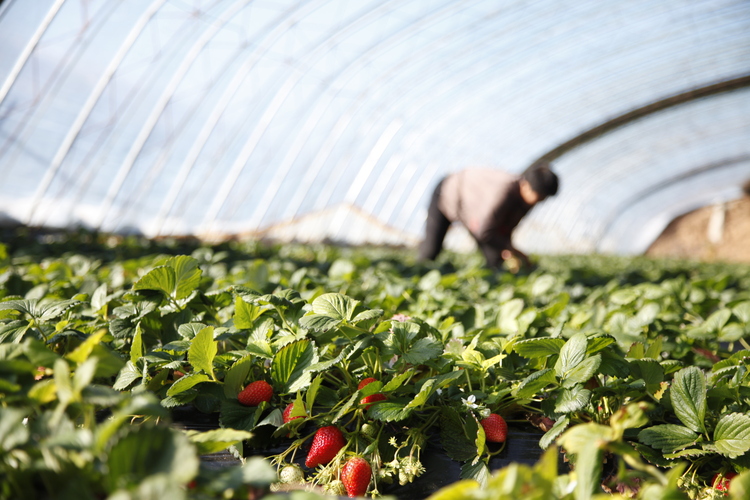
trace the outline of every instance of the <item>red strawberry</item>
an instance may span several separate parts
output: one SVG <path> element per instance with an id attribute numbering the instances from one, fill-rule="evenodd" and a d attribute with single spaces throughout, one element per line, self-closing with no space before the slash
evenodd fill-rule
<path id="1" fill-rule="evenodd" d="M 303 416 L 298 416 L 292 417 L 291 414 L 292 411 L 294 406 L 294 403 L 290 403 L 285 409 L 282 414 L 284 423 L 287 423 L 295 419 L 306 418 Z"/>
<path id="2" fill-rule="evenodd" d="M 485 433 L 486 439 L 487 442 L 501 443 L 505 441 L 507 436 L 507 424 L 503 418 L 500 415 L 492 413 L 486 418 L 480 421 Z"/>
<path id="3" fill-rule="evenodd" d="M 346 441 L 341 431 L 336 426 L 327 426 L 319 429 L 315 433 L 311 447 L 306 459 L 305 465 L 311 468 L 321 464 L 325 464 L 329 463 L 346 443 Z"/>
<path id="4" fill-rule="evenodd" d="M 358 390 L 360 390 L 367 385 L 378 380 L 372 377 L 369 377 L 364 379 L 358 384 Z"/>
<path id="5" fill-rule="evenodd" d="M 370 464 L 364 458 L 358 457 L 354 457 L 347 461 L 341 471 L 341 479 L 346 489 L 347 493 L 350 498 L 358 496 L 364 496 L 367 490 L 371 478 L 372 472 Z"/>
<path id="6" fill-rule="evenodd" d="M 365 410 L 369 408 L 371 404 L 376 402 L 385 400 L 388 398 L 384 394 L 380 393 L 375 393 L 364 398 L 360 400 L 360 404 L 365 405 Z"/>
<path id="7" fill-rule="evenodd" d="M 273 390 L 270 384 L 262 380 L 259 381 L 251 382 L 239 393 L 238 398 L 239 403 L 245 406 L 258 406 L 261 402 L 270 401 L 273 395 Z"/>
<path id="8" fill-rule="evenodd" d="M 716 490 L 721 491 L 729 491 L 730 482 L 737 474 L 734 472 L 728 472 L 723 475 L 718 473 L 713 476 L 712 481 L 712 485 Z"/>

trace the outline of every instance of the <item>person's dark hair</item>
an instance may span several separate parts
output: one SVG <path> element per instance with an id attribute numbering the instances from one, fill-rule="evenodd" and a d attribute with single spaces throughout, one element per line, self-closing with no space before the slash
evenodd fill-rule
<path id="1" fill-rule="evenodd" d="M 533 164 L 524 171 L 521 176 L 528 182 L 534 191 L 544 198 L 557 194 L 559 183 L 558 176 L 551 170 L 548 162 L 544 161 L 540 161 Z"/>

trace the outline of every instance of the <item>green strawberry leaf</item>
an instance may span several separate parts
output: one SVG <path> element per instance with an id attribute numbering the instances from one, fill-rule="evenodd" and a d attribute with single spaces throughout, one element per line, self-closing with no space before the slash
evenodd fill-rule
<path id="1" fill-rule="evenodd" d="M 342 417 L 351 410 L 354 406 L 362 397 L 360 391 L 355 391 L 350 397 L 347 401 L 339 410 L 333 418 L 332 423 L 335 423 Z"/>
<path id="2" fill-rule="evenodd" d="M 711 454 L 715 452 L 709 450 L 703 449 L 689 448 L 678 451 L 674 453 L 665 453 L 664 458 L 672 460 L 688 457 L 696 457 Z"/>
<path id="3" fill-rule="evenodd" d="M 358 343 L 348 345 L 335 357 L 325 361 L 319 361 L 309 366 L 308 370 L 313 373 L 318 372 L 323 372 L 339 364 L 342 360 L 347 359 L 351 356 L 351 354 L 361 346 L 362 342 L 356 342 Z"/>
<path id="4" fill-rule="evenodd" d="M 577 452 L 575 466 L 576 473 L 575 496 L 576 500 L 587 500 L 591 499 L 596 491 L 600 489 L 601 478 L 603 465 L 602 457 L 603 453 L 602 449 L 597 445 L 597 441 L 592 441 Z"/>
<path id="5" fill-rule="evenodd" d="M 502 304 L 499 309 L 498 314 L 498 327 L 502 333 L 509 334 L 522 334 L 519 331 L 520 326 L 519 322 L 519 318 L 524 308 L 524 301 L 520 298 L 514 298 Z"/>
<path id="6" fill-rule="evenodd" d="M 557 420 L 553 426 L 543 435 L 539 442 L 539 446 L 543 449 L 547 449 L 555 440 L 559 436 L 564 432 L 570 423 L 570 417 L 566 415 Z"/>
<path id="7" fill-rule="evenodd" d="M 750 300 L 746 300 L 736 304 L 732 308 L 732 313 L 744 323 L 746 324 L 750 324 Z"/>
<path id="8" fill-rule="evenodd" d="M 585 334 L 579 332 L 573 335 L 561 348 L 559 357 L 554 367 L 556 374 L 561 377 L 564 377 L 566 373 L 574 368 L 584 360 L 586 356 L 587 338 Z"/>
<path id="9" fill-rule="evenodd" d="M 243 330 L 252 328 L 255 322 L 264 311 L 262 308 L 252 303 L 245 302 L 241 296 L 236 296 L 235 303 L 234 326 L 238 329 Z"/>
<path id="10" fill-rule="evenodd" d="M 556 383 L 556 379 L 554 370 L 549 368 L 534 372 L 523 380 L 520 383 L 513 391 L 513 395 L 518 398 L 523 399 L 532 397 L 537 394 L 548 385 Z"/>
<path id="11" fill-rule="evenodd" d="M 105 330 L 101 330 L 96 333 L 90 335 L 74 350 L 67 355 L 66 358 L 78 364 L 82 363 L 87 360 L 94 350 L 102 340 L 107 332 Z"/>
<path id="12" fill-rule="evenodd" d="M 160 291 L 171 297 L 175 290 L 176 279 L 174 270 L 171 266 L 162 265 L 152 269 L 135 282 L 133 286 L 133 290 L 151 290 Z"/>
<path id="13" fill-rule="evenodd" d="M 199 262 L 191 256 L 181 255 L 169 259 L 166 264 L 174 269 L 175 281 L 175 287 L 171 294 L 175 300 L 181 300 L 187 297 L 199 286 L 201 278 L 202 272 L 199 266 Z"/>
<path id="14" fill-rule="evenodd" d="M 201 373 L 193 373 L 182 377 L 172 384 L 167 391 L 167 396 L 175 396 L 191 388 L 200 383 L 211 380 L 208 375 Z"/>
<path id="15" fill-rule="evenodd" d="M 616 342 L 615 338 L 608 336 L 602 336 L 598 337 L 595 337 L 588 339 L 587 344 L 586 355 L 590 356 L 599 352 L 604 349 L 608 346 Z"/>
<path id="16" fill-rule="evenodd" d="M 454 460 L 461 461 L 470 460 L 477 456 L 477 449 L 475 444 L 466 435 L 464 429 L 464 424 L 455 409 L 446 407 L 441 411 L 440 422 L 440 437 L 443 448 L 448 456 Z"/>
<path id="17" fill-rule="evenodd" d="M 23 423 L 27 416 L 27 410 L 17 408 L 9 407 L 4 409 L 0 413 L 0 451 L 9 452 L 20 447 L 26 443 L 29 438 L 30 434 L 29 426 Z"/>
<path id="18" fill-rule="evenodd" d="M 127 389 L 131 384 L 142 377 L 142 374 L 132 361 L 127 361 L 118 374 L 113 386 L 114 389 L 120 391 Z"/>
<path id="19" fill-rule="evenodd" d="M 582 384 L 589 380 L 597 371 L 601 363 L 601 356 L 598 354 L 587 358 L 566 373 L 561 386 L 568 388 L 572 387 L 577 384 Z"/>
<path id="20" fill-rule="evenodd" d="M 19 343 L 22 339 L 27 331 L 32 327 L 30 322 L 22 320 L 15 320 L 5 324 L 0 325 L 0 343 Z M 4 303 L 0 303 L 1 306 Z"/>
<path id="21" fill-rule="evenodd" d="M 713 313 L 707 318 L 703 324 L 703 326 L 707 332 L 716 333 L 720 331 L 727 322 L 731 316 L 732 312 L 731 310 L 726 308 L 722 308 Z"/>
<path id="22" fill-rule="evenodd" d="M 130 352 L 130 360 L 134 365 L 144 355 L 142 338 L 142 334 L 141 323 L 139 322 L 136 326 L 135 334 L 132 341 Z"/>
<path id="23" fill-rule="evenodd" d="M 236 398 L 241 391 L 252 367 L 252 355 L 248 354 L 235 362 L 225 375 L 223 388 L 224 394 L 227 398 Z"/>
<path id="24" fill-rule="evenodd" d="M 587 423 L 574 426 L 567 430 L 558 440 L 567 451 L 576 455 L 576 483 L 575 496 L 576 500 L 589 500 L 601 481 L 602 457 L 602 447 L 613 439 L 613 433 L 612 428 L 593 423 Z"/>
<path id="25" fill-rule="evenodd" d="M 404 420 L 411 412 L 411 410 L 405 408 L 405 404 L 400 402 L 388 400 L 374 404 L 367 410 L 367 414 L 369 417 L 379 421 L 388 422 Z"/>
<path id="26" fill-rule="evenodd" d="M 312 311 L 316 314 L 321 314 L 340 321 L 350 321 L 352 318 L 357 305 L 359 301 L 350 298 L 345 295 L 338 293 L 327 293 L 319 296 L 312 301 Z"/>
<path id="27" fill-rule="evenodd" d="M 558 440 L 563 447 L 571 453 L 577 454 L 593 444 L 597 443 L 602 445 L 612 440 L 613 436 L 613 430 L 609 427 L 591 422 L 589 423 L 576 425 L 568 429 Z"/>
<path id="28" fill-rule="evenodd" d="M 319 390 L 323 381 L 323 375 L 319 373 L 312 381 L 307 391 L 305 401 L 308 409 L 312 409 L 316 399 Z"/>
<path id="29" fill-rule="evenodd" d="M 179 431 L 164 427 L 133 426 L 125 427 L 126 433 L 118 438 L 110 450 L 106 459 L 105 480 L 111 491 L 137 485 L 147 478 L 156 475 L 161 475 L 168 478 L 176 484 L 185 484 L 196 476 L 199 468 L 199 459 L 185 434 Z"/>
<path id="30" fill-rule="evenodd" d="M 208 325 L 201 323 L 183 323 L 178 328 L 178 334 L 185 340 L 190 340 L 194 338 L 199 332 L 208 326 Z"/>
<path id="31" fill-rule="evenodd" d="M 425 404 L 428 399 L 432 394 L 435 388 L 436 383 L 436 379 L 432 378 L 425 381 L 422 385 L 419 391 L 411 401 L 406 405 L 405 409 L 416 408 Z"/>
<path id="32" fill-rule="evenodd" d="M 653 359 L 635 359 L 629 361 L 631 372 L 636 379 L 643 379 L 647 385 L 656 384 L 660 384 L 664 379 L 664 370 L 660 363 Z"/>
<path id="33" fill-rule="evenodd" d="M 556 402 L 555 409 L 555 413 L 569 413 L 581 410 L 583 408 L 588 404 L 591 395 L 591 391 L 584 388 L 580 385 L 576 385 L 571 388 L 562 390 L 559 394 Z"/>
<path id="34" fill-rule="evenodd" d="M 160 291 L 175 300 L 181 300 L 189 296 L 198 286 L 200 282 L 202 272 L 198 266 L 198 261 L 191 257 L 183 255 L 169 258 L 165 265 L 159 266 L 151 270 L 134 283 L 133 290 L 151 290 Z"/>
<path id="35" fill-rule="evenodd" d="M 211 379 L 215 380 L 213 369 L 213 362 L 218 350 L 218 343 L 214 338 L 214 327 L 206 327 L 199 331 L 192 340 L 188 353 L 188 361 L 196 370 L 200 370 L 209 375 Z"/>
<path id="36" fill-rule="evenodd" d="M 636 300 L 639 295 L 638 291 L 632 288 L 623 288 L 615 291 L 609 296 L 609 301 L 617 305 L 626 305 Z"/>
<path id="37" fill-rule="evenodd" d="M 195 444 L 199 455 L 204 455 L 219 452 L 241 441 L 249 439 L 254 435 L 250 432 L 227 428 L 221 428 L 202 432 L 191 430 L 185 431 L 191 443 Z"/>
<path id="38" fill-rule="evenodd" d="M 392 392 L 398 389 L 404 385 L 414 374 L 414 369 L 410 368 L 404 372 L 399 374 L 392 379 L 383 386 L 382 391 L 386 393 Z"/>
<path id="39" fill-rule="evenodd" d="M 666 452 L 673 452 L 695 444 L 700 436 L 689 428 L 673 424 L 663 424 L 654 426 L 641 430 L 638 435 L 638 440 L 642 443 Z"/>
<path id="40" fill-rule="evenodd" d="M 472 479 L 478 482 L 481 487 L 486 487 L 490 477 L 490 472 L 484 460 L 475 460 L 464 464 L 461 468 L 460 477 L 462 479 Z"/>
<path id="41" fill-rule="evenodd" d="M 242 405 L 235 399 L 227 399 L 222 401 L 219 420 L 222 427 L 247 431 L 252 431 L 255 425 L 257 411 L 252 411 L 252 409 Z"/>
<path id="42" fill-rule="evenodd" d="M 332 318 L 328 316 L 319 314 L 307 314 L 299 319 L 299 325 L 305 329 L 320 332 L 324 332 L 335 329 L 341 324 L 340 320 Z"/>
<path id="43" fill-rule="evenodd" d="M 719 453 L 730 458 L 735 458 L 750 450 L 750 416 L 738 413 L 732 413 L 721 417 L 717 423 L 714 432 L 714 444 Z"/>
<path id="44" fill-rule="evenodd" d="M 549 274 L 543 274 L 535 279 L 531 289 L 531 294 L 536 297 L 542 296 L 552 289 L 555 285 L 558 279 L 554 276 Z"/>
<path id="45" fill-rule="evenodd" d="M 379 318 L 383 315 L 383 309 L 369 309 L 371 310 L 366 310 L 359 313 L 351 320 L 351 324 L 357 324 L 366 321 Z"/>
<path id="46" fill-rule="evenodd" d="M 271 376 L 274 381 L 281 389 L 281 393 L 286 393 L 295 392 L 308 386 L 311 382 L 311 372 L 309 368 L 318 361 L 318 355 L 314 343 L 308 339 L 304 339 L 290 343 L 279 350 L 273 358 L 271 366 Z"/>
<path id="47" fill-rule="evenodd" d="M 269 425 L 277 428 L 282 426 L 284 424 L 282 411 L 279 409 L 275 409 L 262 420 L 255 426 L 258 427 L 265 425 Z"/>
<path id="48" fill-rule="evenodd" d="M 430 360 L 438 357 L 443 351 L 443 344 L 430 337 L 425 337 L 417 340 L 408 350 L 403 356 L 404 361 L 409 364 L 418 365 Z"/>
<path id="49" fill-rule="evenodd" d="M 564 339 L 556 338 L 534 338 L 517 341 L 513 347 L 513 350 L 520 355 L 527 358 L 531 358 L 546 357 L 559 354 L 562 347 L 565 343 Z"/>
<path id="50" fill-rule="evenodd" d="M 676 415 L 685 426 L 696 432 L 705 432 L 704 424 L 706 409 L 706 383 L 704 375 L 701 369 L 695 366 L 690 366 L 679 371 L 675 374 L 671 389 L 671 401 Z"/>

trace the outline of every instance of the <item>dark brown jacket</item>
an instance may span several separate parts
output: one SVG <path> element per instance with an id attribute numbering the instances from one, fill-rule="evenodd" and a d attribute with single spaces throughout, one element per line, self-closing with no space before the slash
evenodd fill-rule
<path id="1" fill-rule="evenodd" d="M 511 236 L 514 229 L 532 207 L 523 200 L 520 193 L 519 183 L 520 177 L 500 170 L 488 168 L 468 168 L 447 176 L 442 183 L 438 208 L 451 222 L 461 222 L 477 240 L 481 244 L 486 244 L 500 251 L 511 247 Z"/>

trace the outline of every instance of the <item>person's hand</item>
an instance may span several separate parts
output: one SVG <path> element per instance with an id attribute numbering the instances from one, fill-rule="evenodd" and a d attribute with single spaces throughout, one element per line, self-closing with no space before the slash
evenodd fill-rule
<path id="1" fill-rule="evenodd" d="M 509 261 L 512 259 L 516 259 L 521 262 L 519 263 L 527 268 L 531 268 L 533 265 L 530 260 L 528 256 L 522 252 L 516 249 L 511 250 L 509 249 L 505 249 L 501 251 L 501 258 L 505 261 Z"/>

